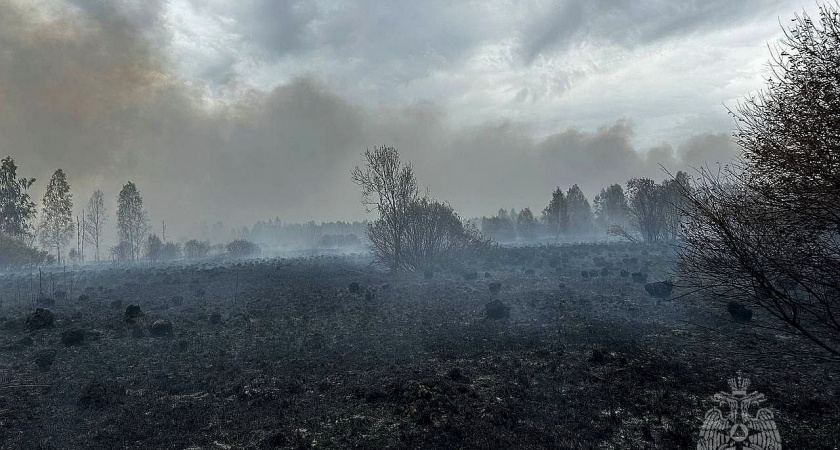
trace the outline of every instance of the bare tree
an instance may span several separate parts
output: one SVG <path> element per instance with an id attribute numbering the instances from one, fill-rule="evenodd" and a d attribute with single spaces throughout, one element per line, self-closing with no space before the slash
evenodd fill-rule
<path id="1" fill-rule="evenodd" d="M 362 188 L 362 202 L 370 212 L 375 209 L 379 214 L 379 219 L 373 224 L 369 225 L 368 233 L 387 238 L 392 246 L 391 252 L 393 256 L 390 260 L 390 268 L 393 273 L 402 267 L 402 246 L 404 235 L 410 219 L 408 212 L 419 196 L 418 185 L 411 165 L 400 161 L 398 150 L 393 147 L 381 146 L 366 150 L 363 156 L 365 164 L 364 168 L 356 167 L 352 173 L 352 180 Z"/>
<path id="2" fill-rule="evenodd" d="M 773 55 L 771 66 L 774 71 L 765 91 L 742 102 L 734 114 L 739 122 L 735 138 L 742 150 L 742 162 L 716 175 L 702 170 L 695 192 L 687 194 L 687 203 L 683 210 L 689 220 L 683 231 L 684 244 L 680 250 L 680 264 L 686 281 L 710 293 L 709 298 L 740 302 L 760 308 L 776 319 L 778 328 L 810 340 L 834 359 L 840 360 L 840 205 L 840 78 L 840 13 L 837 4 L 819 6 L 820 19 L 816 21 L 805 15 L 796 17 L 794 25 Z"/>
<path id="3" fill-rule="evenodd" d="M 643 240 L 649 242 L 655 242 L 661 238 L 665 220 L 665 203 L 661 186 L 651 179 L 647 178 L 635 178 L 628 181 L 629 207 L 630 215 L 633 224 Z"/>
<path id="4" fill-rule="evenodd" d="M 104 198 L 104 194 L 99 190 L 95 190 L 90 197 L 85 214 L 85 221 L 84 232 L 86 237 L 93 243 L 95 250 L 95 261 L 100 262 L 100 247 L 104 225 L 107 220 L 107 213 Z"/>
<path id="5" fill-rule="evenodd" d="M 392 234 L 385 221 L 376 221 L 369 230 L 369 235 L 375 256 L 391 267 L 397 266 L 397 270 L 425 270 L 437 268 L 449 268 L 456 267 L 490 244 L 475 227 L 464 222 L 454 211 L 450 205 L 424 197 L 411 202 L 406 213 L 406 225 L 400 245 L 401 253 L 399 263 L 396 262 L 395 243 L 392 239 Z"/>

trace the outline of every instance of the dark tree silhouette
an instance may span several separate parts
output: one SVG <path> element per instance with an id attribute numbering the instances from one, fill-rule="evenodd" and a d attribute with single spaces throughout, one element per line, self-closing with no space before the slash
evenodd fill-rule
<path id="1" fill-rule="evenodd" d="M 184 256 L 189 259 L 201 258 L 207 256 L 210 251 L 210 243 L 206 241 L 201 241 L 194 239 L 192 239 L 185 242 L 183 250 Z"/>
<path id="2" fill-rule="evenodd" d="M 606 188 L 601 190 L 600 194 L 595 197 L 594 201 L 596 222 L 605 229 L 616 226 L 626 228 L 629 221 L 629 208 L 624 190 L 619 184 L 613 184 Z"/>
<path id="3" fill-rule="evenodd" d="M 674 240 L 678 239 L 684 218 L 682 211 L 686 203 L 686 196 L 690 194 L 692 190 L 691 181 L 687 173 L 678 171 L 673 178 L 664 180 L 661 184 L 661 198 L 664 203 L 663 208 L 663 216 L 662 237 L 667 240 Z"/>
<path id="4" fill-rule="evenodd" d="M 585 235 L 591 233 L 594 219 L 590 205 L 584 194 L 576 183 L 567 191 L 566 198 L 567 208 L 568 214 L 569 232 L 578 235 Z"/>
<path id="5" fill-rule="evenodd" d="M 526 239 L 532 239 L 537 236 L 538 228 L 538 224 L 533 214 L 530 209 L 526 207 L 527 208 L 522 209 L 517 216 L 517 220 L 516 227 L 520 236 Z"/>
<path id="6" fill-rule="evenodd" d="M 552 193 L 552 197 L 548 205 L 542 212 L 542 219 L 548 230 L 555 238 L 555 240 L 559 240 L 560 235 L 568 231 L 569 216 L 568 215 L 568 204 L 565 195 L 558 186 Z"/>
<path id="7" fill-rule="evenodd" d="M 662 187 L 653 180 L 648 178 L 634 178 L 627 182 L 629 198 L 628 205 L 632 224 L 644 241 L 653 242 L 660 240 L 665 226 L 666 202 Z"/>
<path id="8" fill-rule="evenodd" d="M 410 205 L 402 250 L 401 269 L 414 270 L 424 270 L 456 267 L 485 247 L 488 243 L 474 226 L 466 224 L 448 204 L 426 198 L 413 201 Z M 391 246 L 384 244 L 375 233 L 371 236 L 377 255 L 387 261 L 392 257 L 388 250 Z M 383 237 L 386 242 L 389 234 L 385 233 Z"/>
<path id="9" fill-rule="evenodd" d="M 362 188 L 362 202 L 370 211 L 375 209 L 379 214 L 379 219 L 368 227 L 368 233 L 381 239 L 377 241 L 383 244 L 382 238 L 387 236 L 388 244 L 388 253 L 393 255 L 389 259 L 391 272 L 395 272 L 402 267 L 401 255 L 405 232 L 410 218 L 408 213 L 413 204 L 419 197 L 419 188 L 411 164 L 401 162 L 397 148 L 382 146 L 366 150 L 363 157 L 365 164 L 364 168 L 356 167 L 352 173 L 352 180 Z"/>
<path id="10" fill-rule="evenodd" d="M 483 217 L 481 223 L 481 230 L 483 234 L 498 241 L 513 241 L 516 237 L 516 231 L 515 226 L 508 213 L 505 209 L 500 209 L 495 217 Z"/>
<path id="11" fill-rule="evenodd" d="M 22 239 L 28 236 L 32 230 L 31 222 L 36 213 L 36 208 L 27 192 L 34 182 L 35 178 L 17 178 L 17 167 L 12 157 L 7 157 L 0 161 L 0 234 L 17 239 Z"/>
<path id="12" fill-rule="evenodd" d="M 158 262 L 162 257 L 163 247 L 164 245 L 161 239 L 155 234 L 150 234 L 147 239 L 145 245 L 145 254 L 148 259 L 153 262 Z"/>
<path id="13" fill-rule="evenodd" d="M 684 243 L 680 250 L 681 269 L 687 281 L 698 288 L 710 291 L 710 297 L 727 301 L 734 300 L 763 309 L 778 320 L 784 330 L 806 338 L 828 352 L 833 358 L 840 359 L 840 199 L 840 31 L 837 4 L 820 6 L 817 22 L 806 15 L 797 17 L 771 59 L 773 75 L 762 93 L 743 101 L 734 113 L 739 123 L 735 138 L 742 150 L 742 161 L 736 166 L 715 174 L 702 170 L 694 193 L 687 193 L 687 203 L 683 210 L 689 219 L 683 233 Z"/>

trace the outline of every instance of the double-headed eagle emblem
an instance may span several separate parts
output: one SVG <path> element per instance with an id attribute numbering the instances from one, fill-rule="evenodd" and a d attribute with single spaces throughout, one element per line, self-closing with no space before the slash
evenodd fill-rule
<path id="1" fill-rule="evenodd" d="M 727 380 L 732 393 L 722 392 L 716 394 L 712 397 L 722 408 L 713 408 L 706 413 L 700 432 L 700 438 L 697 445 L 697 450 L 781 450 L 781 442 L 779 433 L 771 409 L 758 407 L 766 400 L 764 395 L 757 392 L 747 392 L 751 382 L 738 372 L 737 376 Z M 725 414 L 721 409 L 727 410 Z"/>

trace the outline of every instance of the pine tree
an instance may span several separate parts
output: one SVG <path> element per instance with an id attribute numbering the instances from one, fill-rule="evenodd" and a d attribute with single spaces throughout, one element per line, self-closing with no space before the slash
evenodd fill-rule
<path id="1" fill-rule="evenodd" d="M 62 249 L 74 234 L 75 226 L 72 213 L 73 207 L 72 196 L 65 174 L 62 169 L 57 169 L 52 176 L 48 184 L 47 189 L 42 201 L 42 208 L 41 233 L 40 237 L 42 245 L 47 248 L 55 251 L 56 260 L 60 263 L 63 255 Z"/>
<path id="2" fill-rule="evenodd" d="M 574 234 L 588 234 L 592 232 L 593 216 L 590 205 L 584 194 L 576 183 L 567 192 L 566 197 L 569 221 L 569 231 Z"/>
<path id="3" fill-rule="evenodd" d="M 559 239 L 560 234 L 568 231 L 568 204 L 565 195 L 561 189 L 558 187 L 553 191 L 551 200 L 549 204 L 542 212 L 542 219 L 550 232 L 554 234 L 555 239 Z"/>

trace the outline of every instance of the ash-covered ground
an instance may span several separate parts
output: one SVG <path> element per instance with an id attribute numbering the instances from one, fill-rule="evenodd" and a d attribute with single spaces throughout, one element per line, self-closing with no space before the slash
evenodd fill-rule
<path id="1" fill-rule="evenodd" d="M 391 275 L 372 267 L 365 255 L 208 262 L 150 267 L 144 265 L 42 273 L 39 293 L 38 272 L 1 275 L 0 279 L 0 449 L 303 449 L 400 448 L 569 449 L 694 448 L 706 410 L 716 406 L 710 396 L 728 389 L 727 380 L 741 369 L 773 410 L 785 448 L 830 449 L 840 446 L 837 367 L 800 356 L 813 350 L 784 335 L 752 326 L 762 318 L 757 310 L 749 321 L 676 288 L 665 297 L 644 284 L 669 278 L 673 256 L 669 247 L 620 244 L 496 249 L 490 257 L 462 271 Z"/>

